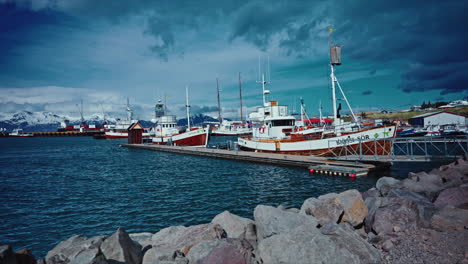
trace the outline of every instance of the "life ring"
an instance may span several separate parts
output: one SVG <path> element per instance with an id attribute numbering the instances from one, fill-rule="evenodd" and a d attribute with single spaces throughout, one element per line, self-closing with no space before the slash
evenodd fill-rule
<path id="1" fill-rule="evenodd" d="M 265 129 L 265 128 L 263 125 L 262 127 L 260 127 L 259 131 L 262 135 L 264 133 Z"/>

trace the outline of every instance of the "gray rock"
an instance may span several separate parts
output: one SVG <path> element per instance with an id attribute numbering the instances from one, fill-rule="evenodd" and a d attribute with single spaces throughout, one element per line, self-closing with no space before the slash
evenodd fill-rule
<path id="1" fill-rule="evenodd" d="M 272 236 L 262 240 L 259 244 L 258 257 L 261 262 L 270 264 L 283 263 L 307 264 L 312 263 L 372 263 L 361 260 L 361 256 L 350 251 L 345 247 L 341 247 L 334 242 L 331 238 L 335 236 L 338 241 L 342 235 L 332 235 L 330 236 L 324 235 L 317 229 L 312 229 L 305 225 L 303 225 L 291 231 Z"/>
<path id="2" fill-rule="evenodd" d="M 380 255 L 379 251 L 370 244 L 363 238 L 359 234 L 355 232 L 353 228 L 347 224 L 340 224 L 334 233 L 328 236 L 342 251 L 344 250 L 349 252 L 355 256 L 358 256 L 360 263 L 378 263 L 380 259 Z"/>
<path id="3" fill-rule="evenodd" d="M 165 256 L 172 256 L 177 251 L 183 254 L 184 256 L 187 255 L 191 248 L 202 241 L 226 238 L 226 233 L 222 227 L 217 224 L 212 223 L 208 224 L 205 224 L 188 227 L 179 226 L 166 228 L 153 235 L 152 240 L 152 247 L 164 253 Z"/>
<path id="4" fill-rule="evenodd" d="M 417 227 L 418 221 L 418 211 L 416 206 L 414 202 L 405 200 L 393 199 L 389 205 L 383 207 L 379 207 L 375 212 L 373 218 L 372 225 L 372 229 L 379 235 L 392 233 L 394 227 L 397 226 L 402 230 L 409 229 L 413 229 Z"/>
<path id="5" fill-rule="evenodd" d="M 231 239 L 227 239 L 206 241 L 204 241 L 198 244 L 192 248 L 187 256 L 189 263 L 206 264 L 214 264 L 218 263 L 233 264 L 250 264 L 252 259 L 252 248 L 248 244 L 242 243 L 242 240 L 236 239 Z"/>
<path id="6" fill-rule="evenodd" d="M 106 237 L 107 236 L 99 236 L 91 238 L 87 238 L 82 236 L 73 236 L 66 240 L 61 242 L 50 251 L 46 254 L 46 263 L 51 264 L 58 263 L 56 264 L 71 263 L 91 263 L 94 261 L 92 258 L 86 260 L 90 262 L 85 262 L 84 256 L 88 256 L 92 255 L 97 252 L 100 246 Z M 80 262 L 74 262 L 78 255 L 82 254 L 78 261 Z"/>
<path id="7" fill-rule="evenodd" d="M 320 225 L 325 225 L 328 223 L 337 223 L 340 218 L 344 213 L 344 209 L 337 198 L 337 194 L 335 197 L 331 197 L 328 199 L 323 199 L 310 198 L 304 201 L 300 211 L 301 214 L 310 215 L 316 218 Z"/>
<path id="8" fill-rule="evenodd" d="M 361 194 L 362 198 L 364 201 L 369 197 L 381 197 L 381 194 L 379 190 L 374 187 L 362 193 Z"/>
<path id="9" fill-rule="evenodd" d="M 133 233 L 129 234 L 130 238 L 135 242 L 141 246 L 142 248 L 143 249 L 149 246 L 151 246 L 152 238 L 153 234 L 148 232 L 144 232 L 142 233 Z"/>
<path id="10" fill-rule="evenodd" d="M 315 229 L 318 224 L 317 220 L 314 217 L 301 214 L 292 213 L 276 208 L 269 206 L 262 205 L 258 205 L 254 211 L 254 215 L 257 231 L 257 237 L 258 241 L 277 234 L 284 233 L 288 232 L 300 226 L 306 225 L 310 228 L 314 228 Z"/>
<path id="11" fill-rule="evenodd" d="M 13 251 L 11 247 L 12 246 L 6 245 L 2 245 L 4 246 L 0 246 L 0 263 L 3 264 L 17 264 L 17 262 Z"/>
<path id="12" fill-rule="evenodd" d="M 422 195 L 412 191 L 400 189 L 393 189 L 388 193 L 388 197 L 396 198 L 400 199 L 414 202 L 417 208 L 418 212 L 418 217 L 419 224 L 423 227 L 429 227 L 430 225 L 431 219 L 436 210 L 434 205 L 429 201 L 429 199 Z"/>
<path id="13" fill-rule="evenodd" d="M 228 211 L 224 211 L 213 218 L 212 223 L 220 225 L 227 233 L 227 237 L 232 238 L 239 238 L 244 235 L 247 230 L 247 226 L 250 224 L 254 224 L 253 220 L 241 217 L 233 214 Z"/>
<path id="14" fill-rule="evenodd" d="M 427 173 L 423 171 L 424 172 L 420 172 L 416 173 L 411 172 L 408 174 L 408 178 L 412 179 L 414 181 L 418 182 L 420 181 L 433 183 L 437 185 L 441 185 L 443 182 L 442 177 L 441 179 L 440 174 L 432 173 Z"/>
<path id="15" fill-rule="evenodd" d="M 354 226 L 360 225 L 368 214 L 368 209 L 365 204 L 359 191 L 353 189 L 343 192 L 338 195 L 339 202 L 343 206 L 344 210 L 343 216 L 341 220 L 342 222 L 346 222 Z"/>
<path id="16" fill-rule="evenodd" d="M 71 259 L 70 264 L 108 264 L 107 260 L 99 248 L 94 247 L 80 252 L 74 257 L 76 258 Z"/>
<path id="17" fill-rule="evenodd" d="M 446 189 L 441 192 L 433 204 L 437 207 L 443 207 L 448 205 L 450 206 L 468 209 L 468 186 L 462 186 L 458 187 L 455 187 Z"/>
<path id="18" fill-rule="evenodd" d="M 142 257 L 141 246 L 136 243 L 132 240 L 127 232 L 122 228 L 118 228 L 116 232 L 106 239 L 101 245 L 101 250 L 104 255 L 109 262 L 115 263 L 138 264 L 142 263 Z"/>
<path id="19" fill-rule="evenodd" d="M 310 215 L 314 216 L 322 226 L 328 223 L 336 223 L 340 221 L 347 222 L 354 226 L 361 224 L 364 220 L 368 213 L 368 210 L 364 202 L 360 193 L 356 190 L 349 190 L 338 194 L 332 193 L 317 197 L 319 198 L 308 198 L 303 204 L 301 208 L 301 214 Z"/>
<path id="20" fill-rule="evenodd" d="M 459 230 L 468 229 L 468 210 L 461 209 L 452 207 L 446 206 L 435 213 L 432 219 L 431 227 L 439 231 L 444 231 Z"/>
<path id="21" fill-rule="evenodd" d="M 444 189 L 443 185 L 439 185 L 429 181 L 415 181 L 411 179 L 406 179 L 401 182 L 401 188 L 420 193 L 437 193 Z"/>
<path id="22" fill-rule="evenodd" d="M 381 177 L 376 183 L 376 189 L 384 196 L 386 196 L 391 189 L 398 188 L 400 184 L 400 180 L 390 177 Z"/>

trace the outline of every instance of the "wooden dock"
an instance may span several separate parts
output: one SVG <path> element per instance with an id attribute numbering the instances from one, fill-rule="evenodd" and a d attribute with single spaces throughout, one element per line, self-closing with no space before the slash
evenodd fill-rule
<path id="1" fill-rule="evenodd" d="M 268 153 L 252 152 L 231 150 L 215 149 L 200 147 L 174 146 L 139 144 L 122 144 L 121 146 L 134 149 L 140 149 L 166 152 L 189 155 L 201 156 L 222 159 L 234 160 L 269 164 L 287 166 L 301 167 L 309 169 L 311 173 L 317 172 L 320 170 L 316 170 L 316 166 L 322 166 L 320 171 L 325 174 L 329 174 L 349 176 L 358 176 L 367 175 L 369 171 L 373 170 L 377 167 L 372 164 L 367 164 L 356 162 L 331 160 L 324 157 L 291 155 Z"/>

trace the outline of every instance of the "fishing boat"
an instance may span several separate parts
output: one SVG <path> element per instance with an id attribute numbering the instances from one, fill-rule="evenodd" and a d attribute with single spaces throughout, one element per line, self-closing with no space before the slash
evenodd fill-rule
<path id="1" fill-rule="evenodd" d="M 167 115 L 166 112 L 165 106 L 160 100 L 156 106 L 156 116 L 155 121 L 156 125 L 155 130 L 155 134 L 152 138 L 152 144 L 164 145 L 187 146 L 202 146 L 207 144 L 209 136 L 209 127 L 205 128 L 201 127 L 192 127 L 190 123 L 190 108 L 188 96 L 188 88 L 186 88 L 186 100 L 187 122 L 187 129 L 179 129 L 177 126 L 177 120 L 175 115 Z"/>
<path id="2" fill-rule="evenodd" d="M 9 132 L 9 137 L 32 137 L 35 135 L 32 133 L 27 133 L 23 132 L 23 130 L 19 128 L 18 129 L 14 129 L 10 134 Z"/>
<path id="3" fill-rule="evenodd" d="M 220 97 L 220 93 L 218 77 L 216 80 L 217 86 L 218 115 L 218 122 L 212 128 L 211 132 L 211 136 L 244 136 L 252 134 L 252 128 L 248 124 L 243 121 L 242 102 L 242 84 L 240 76 L 239 72 L 239 84 L 240 106 L 240 111 L 241 121 L 231 121 L 223 119 L 221 114 Z"/>
<path id="4" fill-rule="evenodd" d="M 331 71 L 330 75 L 332 92 L 333 114 L 333 125 L 330 127 L 317 128 L 313 133 L 303 133 L 297 132 L 296 120 L 294 116 L 288 114 L 288 108 L 284 105 L 279 105 L 277 101 L 266 101 L 265 96 L 271 92 L 265 89 L 266 82 L 264 74 L 261 74 L 261 81 L 263 93 L 263 107 L 258 108 L 256 112 L 250 114 L 249 117 L 257 121 L 253 131 L 253 137 L 240 137 L 238 140 L 238 145 L 240 149 L 250 151 L 305 155 L 337 156 L 344 150 L 351 151 L 365 155 L 381 155 L 390 153 L 392 149 L 392 143 L 384 139 L 395 137 L 396 125 L 373 127 L 363 127 L 357 119 L 335 75 L 335 66 L 341 65 L 340 46 L 330 46 L 330 67 Z M 343 122 L 339 113 L 341 109 L 341 103 L 337 109 L 336 101 L 337 103 L 336 85 L 341 92 L 343 98 L 339 100 L 345 101 L 352 115 L 354 122 Z"/>
<path id="5" fill-rule="evenodd" d="M 127 97 L 126 113 L 127 111 L 127 118 L 123 120 L 119 119 L 118 118 L 116 124 L 108 124 L 104 125 L 105 131 L 105 138 L 108 139 L 115 139 L 128 138 L 128 131 L 127 129 L 134 123 L 138 122 L 138 120 L 134 120 L 133 117 L 133 111 L 129 104 L 129 100 Z M 144 138 L 150 137 L 151 133 L 150 128 L 144 128 L 143 137 Z"/>

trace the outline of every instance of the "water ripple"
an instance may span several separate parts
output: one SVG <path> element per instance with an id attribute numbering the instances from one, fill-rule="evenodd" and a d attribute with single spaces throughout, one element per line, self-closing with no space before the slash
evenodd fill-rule
<path id="1" fill-rule="evenodd" d="M 0 217 L 1 221 L 0 242 L 12 245 L 16 250 L 26 246 L 38 257 L 42 257 L 59 242 L 75 234 L 89 236 L 112 233 L 121 226 L 132 232 L 155 232 L 170 225 L 190 225 L 208 222 L 218 213 L 227 210 L 242 216 L 252 218 L 253 208 L 259 204 L 277 205 L 282 204 L 291 207 L 299 207 L 305 199 L 330 192 L 339 192 L 353 188 L 364 190 L 375 184 L 377 177 L 364 177 L 353 180 L 347 178 L 308 174 L 308 170 L 189 156 L 127 149 L 118 146 L 122 141 L 95 140 L 87 137 L 71 138 L 34 138 L 30 139 L 0 138 Z M 404 175 L 415 166 L 397 168 L 399 175 Z"/>

